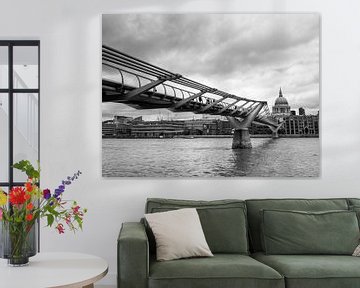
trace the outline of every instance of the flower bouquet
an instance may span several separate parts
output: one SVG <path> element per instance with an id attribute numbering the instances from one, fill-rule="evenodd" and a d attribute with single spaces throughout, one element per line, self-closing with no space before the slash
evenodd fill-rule
<path id="1" fill-rule="evenodd" d="M 82 172 L 79 171 L 68 177 L 52 192 L 48 189 L 41 190 L 38 185 L 40 178 L 40 168 L 35 169 L 28 160 L 23 160 L 13 165 L 13 167 L 20 170 L 26 174 L 28 178 L 23 187 L 12 187 L 7 195 L 0 187 L 0 222 L 1 226 L 0 253 L 0 257 L 8 259 L 8 264 L 16 266 L 28 264 L 29 257 L 36 255 L 36 235 L 35 230 L 36 224 L 39 218 L 46 218 L 47 226 L 54 227 L 60 235 L 65 232 L 66 226 L 71 231 L 82 229 L 83 219 L 86 209 L 81 209 L 79 205 L 74 201 L 68 201 L 63 199 L 63 194 L 67 186 L 77 179 Z"/>

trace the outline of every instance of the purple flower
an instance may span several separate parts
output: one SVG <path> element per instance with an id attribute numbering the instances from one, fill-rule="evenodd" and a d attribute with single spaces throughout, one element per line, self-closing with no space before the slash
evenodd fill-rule
<path id="1" fill-rule="evenodd" d="M 60 189 L 59 189 L 55 189 L 54 196 L 56 198 L 57 198 L 65 191 Z"/>
<path id="2" fill-rule="evenodd" d="M 77 171 L 79 172 L 74 173 L 73 177 L 69 176 L 65 179 L 67 180 L 62 180 L 60 185 L 59 185 L 57 189 L 55 189 L 54 193 L 54 197 L 59 200 L 60 196 L 65 190 L 67 185 L 70 185 L 74 180 L 78 179 L 79 175 L 83 173 L 79 170 Z"/>
<path id="3" fill-rule="evenodd" d="M 44 189 L 43 192 L 43 196 L 46 200 L 50 198 L 51 197 L 51 193 L 49 189 Z"/>

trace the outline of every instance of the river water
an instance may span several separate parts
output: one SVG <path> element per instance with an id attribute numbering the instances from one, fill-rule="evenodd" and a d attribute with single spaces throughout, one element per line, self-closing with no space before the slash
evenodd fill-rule
<path id="1" fill-rule="evenodd" d="M 204 138 L 184 139 L 103 139 L 102 166 L 104 177 L 239 177 L 243 176 L 264 177 L 318 177 L 320 173 L 320 142 L 318 138 L 281 138 L 277 139 L 265 138 L 251 138 L 253 149 L 237 150 L 231 149 L 232 138 Z"/>

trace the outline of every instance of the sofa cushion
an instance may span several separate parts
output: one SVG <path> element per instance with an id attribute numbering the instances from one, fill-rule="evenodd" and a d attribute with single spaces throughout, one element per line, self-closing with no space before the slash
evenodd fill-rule
<path id="1" fill-rule="evenodd" d="M 320 287 L 333 288 L 355 288 L 360 287 L 360 258 L 351 256 L 335 255 L 266 255 L 262 253 L 256 253 L 251 256 L 257 260 L 273 268 L 285 277 L 286 288 L 316 288 Z"/>
<path id="2" fill-rule="evenodd" d="M 262 232 L 264 248 L 266 254 L 327 254 L 352 255 L 359 242 L 359 236 L 360 236 L 357 217 L 355 212 L 346 210 L 338 211 L 312 212 L 273 210 L 262 210 Z"/>
<path id="3" fill-rule="evenodd" d="M 185 288 L 220 288 L 232 288 L 236 287 L 261 288 L 285 288 L 284 279 L 277 271 L 245 255 L 225 254 L 216 254 L 212 257 L 206 259 L 202 258 L 184 259 L 172 261 L 160 262 L 153 260 L 150 262 L 149 275 L 149 288 Z"/>
<path id="4" fill-rule="evenodd" d="M 252 251 L 262 251 L 261 238 L 261 228 L 260 230 L 261 216 L 260 211 L 266 209 L 292 210 L 307 211 L 317 211 L 340 210 L 348 210 L 347 199 L 255 199 L 253 200 L 246 200 L 246 204 L 247 208 L 249 229 L 250 240 Z"/>
<path id="5" fill-rule="evenodd" d="M 156 199 L 152 198 L 147 200 L 146 213 L 150 213 L 163 212 L 176 209 L 185 208 L 197 208 L 204 234 L 210 249 L 213 253 L 231 253 L 248 254 L 247 220 L 245 202 L 240 200 L 227 200 L 205 201 L 180 200 L 166 199 Z M 151 233 L 149 233 L 149 239 L 153 239 Z"/>

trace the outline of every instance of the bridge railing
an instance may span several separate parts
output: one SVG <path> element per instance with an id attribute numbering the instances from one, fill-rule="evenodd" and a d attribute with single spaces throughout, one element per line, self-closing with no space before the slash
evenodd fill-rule
<path id="1" fill-rule="evenodd" d="M 134 86 L 138 88 L 145 84 L 150 83 L 155 80 L 154 79 L 131 71 L 126 69 L 120 68 L 105 62 L 103 66 L 111 68 L 117 71 L 120 76 L 121 85 L 124 85 L 126 80 L 130 80 L 129 77 L 125 77 L 128 75 L 134 76 L 137 81 L 133 82 Z M 195 94 L 195 92 L 180 88 L 173 85 L 163 83 L 158 86 L 151 89 L 149 90 L 154 93 L 160 92 L 158 87 L 162 87 L 163 94 L 167 95 L 171 95 L 171 91 L 173 96 L 179 98 L 184 99 L 191 96 Z M 105 72 L 104 79 L 108 78 Z M 128 86 L 131 83 L 126 83 Z"/>

